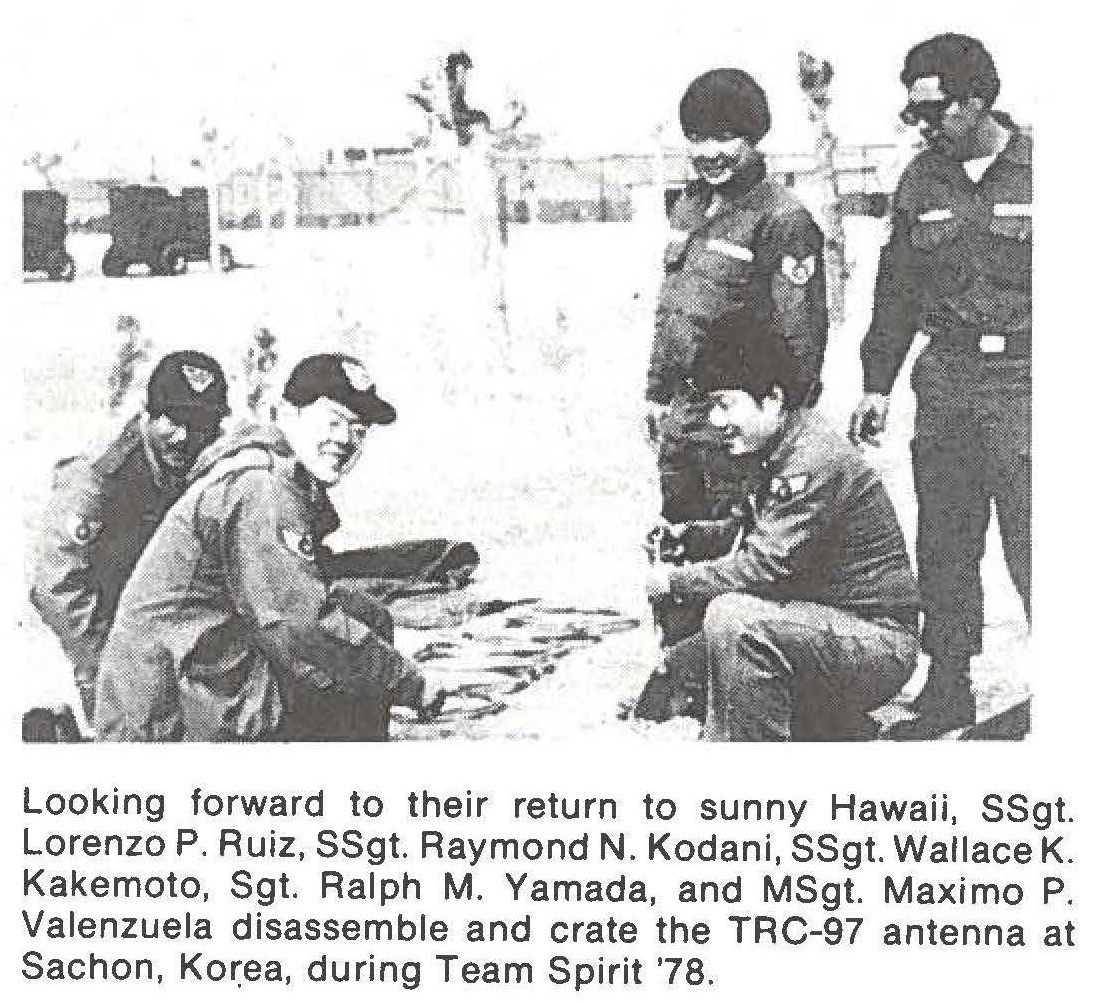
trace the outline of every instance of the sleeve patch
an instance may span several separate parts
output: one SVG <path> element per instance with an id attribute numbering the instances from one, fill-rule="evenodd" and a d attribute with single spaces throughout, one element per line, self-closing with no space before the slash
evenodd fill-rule
<path id="1" fill-rule="evenodd" d="M 799 258 L 790 255 L 783 256 L 781 264 L 781 273 L 795 286 L 805 286 L 815 275 L 817 266 L 816 255 L 812 254 Z"/>
<path id="2" fill-rule="evenodd" d="M 104 527 L 101 521 L 91 520 L 80 514 L 73 514 L 66 521 L 65 526 L 66 534 L 72 542 L 84 546 L 91 545 L 101 534 Z"/>
<path id="3" fill-rule="evenodd" d="M 300 534 L 282 526 L 279 531 L 279 536 L 283 544 L 289 552 L 310 562 L 316 559 L 316 545 L 312 534 Z"/>

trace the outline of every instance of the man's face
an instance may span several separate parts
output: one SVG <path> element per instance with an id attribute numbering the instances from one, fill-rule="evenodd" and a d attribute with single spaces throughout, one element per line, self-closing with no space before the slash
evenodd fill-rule
<path id="1" fill-rule="evenodd" d="M 336 485 L 352 468 L 358 460 L 369 425 L 345 405 L 324 397 L 309 405 L 296 409 L 292 444 L 299 460 L 317 481 L 328 486 Z"/>
<path id="2" fill-rule="evenodd" d="M 746 137 L 729 134 L 706 138 L 689 132 L 686 136 L 689 155 L 697 174 L 711 185 L 725 184 L 744 167 L 753 161 L 757 154 L 755 145 Z"/>
<path id="3" fill-rule="evenodd" d="M 972 97 L 962 102 L 949 96 L 944 90 L 938 77 L 931 76 L 915 79 L 908 89 L 908 103 L 900 117 L 908 124 L 917 125 L 925 142 L 936 151 L 955 159 L 967 159 L 970 151 L 970 140 L 986 112 L 981 99 Z"/>
<path id="4" fill-rule="evenodd" d="M 709 395 L 710 401 L 709 422 L 719 433 L 725 448 L 732 455 L 747 455 L 761 451 L 780 429 L 784 415 L 783 398 L 780 388 L 774 388 L 770 394 L 757 401 L 746 390 L 736 389 L 715 391 Z"/>
<path id="5" fill-rule="evenodd" d="M 175 474 L 184 474 L 191 468 L 199 453 L 219 435 L 220 420 L 218 416 L 201 412 L 169 411 L 148 419 L 147 427 L 149 444 L 153 453 L 162 466 Z"/>

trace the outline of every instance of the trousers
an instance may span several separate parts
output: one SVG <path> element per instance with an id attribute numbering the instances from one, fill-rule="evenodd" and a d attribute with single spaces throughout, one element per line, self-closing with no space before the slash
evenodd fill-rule
<path id="1" fill-rule="evenodd" d="M 918 403 L 911 459 L 918 505 L 917 548 L 918 575 L 924 610 L 922 649 L 932 656 L 968 657 L 982 651 L 983 587 L 980 566 L 984 553 L 992 500 L 995 506 L 1006 565 L 1030 619 L 1030 490 L 1031 380 L 1028 360 L 987 357 L 927 349 L 918 359 L 911 379 Z"/>
<path id="2" fill-rule="evenodd" d="M 708 672 L 708 694 L 703 737 L 709 741 L 849 740 L 873 736 L 866 714 L 892 698 L 908 682 L 917 662 L 918 642 L 912 631 L 889 620 L 869 620 L 833 607 L 802 601 L 778 602 L 741 593 L 728 593 L 713 600 L 707 608 L 703 624 Z"/>

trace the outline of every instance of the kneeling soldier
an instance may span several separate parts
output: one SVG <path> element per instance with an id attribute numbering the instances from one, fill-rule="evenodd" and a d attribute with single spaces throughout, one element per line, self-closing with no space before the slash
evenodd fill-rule
<path id="1" fill-rule="evenodd" d="M 75 680 L 88 722 L 93 716 L 94 691 L 100 653 L 113 621 L 119 597 L 139 557 L 167 511 L 183 492 L 186 476 L 201 450 L 219 436 L 221 422 L 228 412 L 226 379 L 216 360 L 200 352 L 189 350 L 167 354 L 155 367 L 148 381 L 145 409 L 127 423 L 119 436 L 95 458 L 79 456 L 61 460 L 56 467 L 53 494 L 44 516 L 31 597 L 46 624 L 54 631 L 74 668 Z"/>
<path id="2" fill-rule="evenodd" d="M 876 735 L 867 713 L 892 697 L 907 682 L 916 664 L 918 598 L 905 543 L 891 503 L 877 473 L 824 420 L 801 404 L 805 391 L 793 361 L 782 342 L 758 325 L 726 325 L 700 359 L 698 377 L 710 400 L 708 418 L 728 456 L 754 456 L 764 477 L 749 500 L 750 513 L 739 539 L 728 553 L 680 565 L 658 564 L 651 570 L 646 590 L 651 602 L 691 605 L 705 610 L 700 634 L 667 650 L 666 661 L 704 656 L 709 677 L 704 736 L 709 740 L 857 739 Z"/>
<path id="3" fill-rule="evenodd" d="M 378 393 L 360 362 L 342 355 L 315 355 L 300 361 L 286 384 L 276 426 L 250 428 L 220 442 L 193 473 L 193 481 L 151 541 L 125 590 L 101 661 L 96 725 L 101 740 L 386 739 L 389 706 L 398 702 L 427 714 L 438 710 L 444 694 L 434 678 L 393 648 L 391 617 L 381 605 L 357 593 L 342 594 L 330 586 L 323 540 L 339 523 L 326 492 L 356 465 L 368 427 L 392 423 L 396 412 Z"/>

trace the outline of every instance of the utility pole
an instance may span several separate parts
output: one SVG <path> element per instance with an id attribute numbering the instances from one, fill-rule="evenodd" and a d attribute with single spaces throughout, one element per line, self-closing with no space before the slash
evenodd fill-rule
<path id="1" fill-rule="evenodd" d="M 846 260 L 846 239 L 843 225 L 835 159 L 837 140 L 829 125 L 828 112 L 831 103 L 830 88 L 834 73 L 832 65 L 826 60 L 820 60 L 802 51 L 798 53 L 800 85 L 808 103 L 809 117 L 815 127 L 815 155 L 822 191 L 821 222 L 825 237 L 824 244 L 829 315 L 832 325 L 839 325 L 845 317 L 847 271 Z"/>

